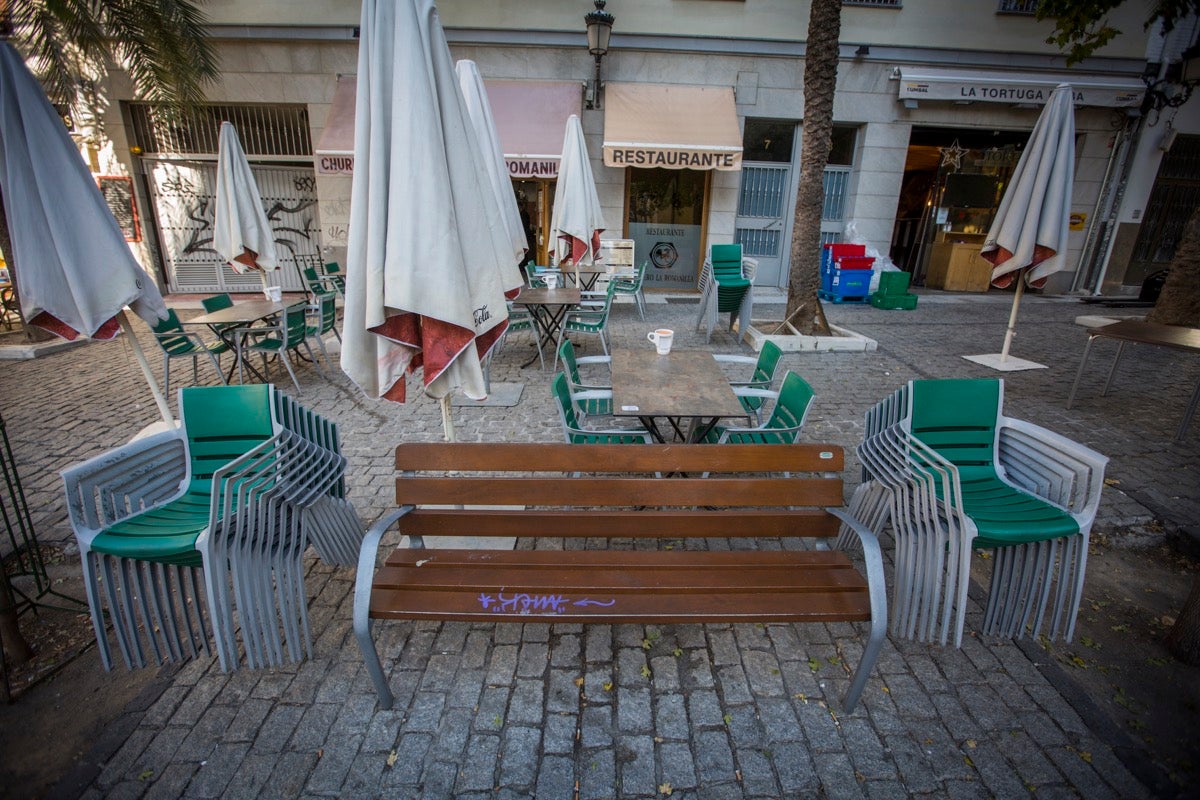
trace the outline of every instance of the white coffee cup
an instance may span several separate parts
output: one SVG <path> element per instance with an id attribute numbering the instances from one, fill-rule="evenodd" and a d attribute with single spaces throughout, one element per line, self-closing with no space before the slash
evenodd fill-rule
<path id="1" fill-rule="evenodd" d="M 547 289 L 555 289 L 558 285 L 559 275 L 553 273 L 549 273 L 542 276 Z"/>
<path id="2" fill-rule="evenodd" d="M 266 299 L 273 302 L 281 302 L 282 298 L 282 288 L 279 286 L 270 286 L 263 289 Z"/>
<path id="3" fill-rule="evenodd" d="M 655 344 L 657 349 L 657 353 L 661 355 L 669 354 L 672 345 L 673 337 L 673 330 L 669 329 L 658 329 L 647 334 L 647 339 Z"/>

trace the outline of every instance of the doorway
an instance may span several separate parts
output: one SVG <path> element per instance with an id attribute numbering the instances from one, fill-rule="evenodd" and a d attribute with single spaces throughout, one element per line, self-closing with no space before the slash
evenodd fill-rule
<path id="1" fill-rule="evenodd" d="M 1173 260 L 1187 223 L 1200 202 L 1200 136 L 1179 135 L 1162 161 L 1150 196 L 1130 261 L 1122 282 L 1126 286 L 1141 286 L 1146 277 L 1153 273 L 1167 268 Z"/>
<path id="2" fill-rule="evenodd" d="M 649 263 L 643 284 L 650 288 L 681 290 L 694 290 L 698 283 L 699 270 L 704 256 L 705 221 L 707 217 L 709 175 L 708 171 L 628 168 L 626 181 L 627 191 L 626 203 L 627 237 L 635 241 L 635 253 L 646 254 Z"/>
<path id="3" fill-rule="evenodd" d="M 911 134 L 889 256 L 898 268 L 912 273 L 913 285 L 924 285 L 933 247 L 947 242 L 982 245 L 1004 190 L 1028 139 L 1029 133 L 995 130 L 947 129 L 914 127 Z"/>
<path id="4" fill-rule="evenodd" d="M 556 181 L 537 179 L 518 179 L 513 181 L 513 185 L 519 211 L 529 248 L 525 257 L 520 266 L 524 267 L 528 264 L 547 265 L 549 253 L 548 233 L 555 195 Z"/>

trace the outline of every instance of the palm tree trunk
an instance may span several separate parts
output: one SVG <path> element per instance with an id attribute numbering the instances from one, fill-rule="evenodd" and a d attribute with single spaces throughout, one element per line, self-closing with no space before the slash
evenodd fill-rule
<path id="1" fill-rule="evenodd" d="M 1166 638 L 1166 644 L 1170 652 L 1178 659 L 1186 663 L 1195 665 L 1200 664 L 1200 578 L 1195 578 L 1193 582 L 1192 588 L 1177 620 Z"/>
<path id="2" fill-rule="evenodd" d="M 823 174 L 829 157 L 833 124 L 833 108 L 838 66 L 841 0 L 812 0 L 807 38 L 804 73 L 804 115 L 802 127 L 802 155 L 791 251 L 786 319 L 803 334 L 829 335 L 829 328 L 819 300 L 820 228 L 824 202 Z"/>
<path id="3" fill-rule="evenodd" d="M 1160 323 L 1193 327 L 1200 326 L 1200 207 L 1191 216 L 1184 229 L 1184 234 L 1170 266 L 1167 277 L 1155 307 L 1147 316 L 1148 321 Z"/>

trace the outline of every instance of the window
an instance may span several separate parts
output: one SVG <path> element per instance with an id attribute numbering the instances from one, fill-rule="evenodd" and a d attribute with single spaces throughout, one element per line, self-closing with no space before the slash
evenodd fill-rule
<path id="1" fill-rule="evenodd" d="M 1038 0 L 999 0 L 999 5 L 997 13 L 1005 14 L 1026 15 L 1032 15 L 1036 14 L 1038 7 Z"/>

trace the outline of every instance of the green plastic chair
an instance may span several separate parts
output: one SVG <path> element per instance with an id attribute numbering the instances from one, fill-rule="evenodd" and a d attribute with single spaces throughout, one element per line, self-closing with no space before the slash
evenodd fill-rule
<path id="1" fill-rule="evenodd" d="M 747 276 L 747 265 L 757 263 L 750 259 L 743 259 L 741 244 L 713 244 L 701 272 L 700 283 L 701 302 L 696 328 L 705 328 L 707 342 L 720 313 L 730 313 L 728 329 L 732 330 L 739 321 L 748 325 L 752 314 L 752 276 Z"/>
<path id="2" fill-rule="evenodd" d="M 593 304 L 585 300 L 578 309 L 573 310 L 567 314 L 560 329 L 556 352 L 560 349 L 568 334 L 591 334 L 599 337 L 604 354 L 608 356 L 607 335 L 608 318 L 616 288 L 610 281 L 604 293 L 585 293 L 585 297 L 589 295 L 598 298 Z"/>
<path id="3" fill-rule="evenodd" d="M 183 327 L 174 309 L 167 309 L 168 317 L 153 327 L 152 331 L 156 341 L 163 352 L 164 394 L 170 396 L 170 363 L 172 359 L 183 358 L 191 358 L 193 367 L 193 382 L 198 382 L 198 358 L 205 355 L 213 365 L 223 385 L 228 382 L 221 368 L 219 356 L 231 349 L 225 341 L 205 342 L 198 334 Z"/>
<path id="4" fill-rule="evenodd" d="M 773 399 L 775 403 L 770 416 L 766 422 L 754 427 L 728 427 L 716 426 L 706 435 L 706 441 L 721 444 L 791 444 L 797 441 L 815 396 L 812 387 L 798 375 L 789 371 L 785 375 L 779 391 L 746 387 L 734 387 L 740 399 L 748 396 L 763 400 Z"/>
<path id="5" fill-rule="evenodd" d="M 317 268 L 309 266 L 302 270 L 307 293 L 313 296 L 328 293 L 343 291 L 345 283 L 340 279 L 318 273 Z M 339 285 L 343 287 L 343 289 L 339 289 Z"/>
<path id="6" fill-rule="evenodd" d="M 508 337 L 512 333 L 529 332 L 534 344 L 537 349 L 540 368 L 545 369 L 544 359 L 539 332 L 530 313 L 523 307 L 517 307 L 509 300 L 507 304 L 508 316 L 508 324 L 499 342 L 496 350 L 497 354 L 502 351 Z"/>
<path id="7" fill-rule="evenodd" d="M 616 284 L 615 294 L 633 295 L 640 319 L 644 321 L 645 317 L 645 300 L 643 290 L 644 277 L 648 262 L 644 261 L 636 270 L 634 277 L 614 277 L 609 281 Z"/>
<path id="8" fill-rule="evenodd" d="M 288 307 L 280 316 L 277 324 L 269 327 L 255 327 L 238 329 L 237 345 L 239 368 L 239 382 L 244 380 L 242 365 L 246 352 L 257 352 L 263 357 L 263 375 L 267 375 L 267 355 L 278 355 L 286 368 L 298 392 L 302 392 L 288 354 L 304 349 L 320 374 L 325 376 L 308 342 L 307 305 L 300 303 Z"/>
<path id="9" fill-rule="evenodd" d="M 336 300 L 335 294 L 331 292 L 323 292 L 315 296 L 316 302 L 307 306 L 307 314 L 306 337 L 315 340 L 327 364 L 332 364 L 323 340 L 325 335 L 331 332 L 341 341 L 340 333 L 337 329 Z"/>
<path id="10" fill-rule="evenodd" d="M 566 442 L 577 444 L 628 444 L 652 442 L 650 433 L 642 428 L 620 429 L 592 429 L 583 426 L 577 416 L 565 374 L 560 372 L 556 374 L 552 384 L 552 394 L 555 399 Z"/>
<path id="11" fill-rule="evenodd" d="M 751 367 L 752 371 L 748 378 L 730 380 L 731 386 L 739 388 L 771 389 L 779 362 L 782 356 L 782 351 L 773 341 L 765 340 L 757 358 L 732 354 L 714 354 L 713 358 L 721 364 Z M 761 422 L 761 412 L 764 402 L 763 396 L 740 394 L 739 399 L 744 409 L 755 416 L 756 421 Z"/>
<path id="12" fill-rule="evenodd" d="M 323 279 L 336 290 L 339 295 L 345 296 L 345 277 L 338 262 L 326 262 L 324 265 L 324 274 Z"/>

